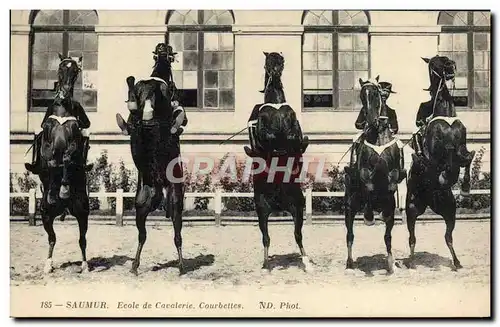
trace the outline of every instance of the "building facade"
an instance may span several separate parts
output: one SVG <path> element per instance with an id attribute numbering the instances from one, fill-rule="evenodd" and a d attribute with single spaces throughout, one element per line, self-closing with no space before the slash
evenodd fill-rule
<path id="1" fill-rule="evenodd" d="M 138 11 L 112 10 L 12 10 L 11 15 L 11 172 L 24 172 L 24 156 L 42 119 L 57 78 L 58 54 L 83 57 L 83 70 L 75 86 L 75 95 L 87 111 L 92 124 L 90 160 L 106 148 L 111 162 L 121 158 L 130 166 L 132 162 L 127 137 L 121 135 L 115 121 L 115 113 L 121 113 L 126 118 L 127 76 L 148 77 L 152 69 L 152 51 L 157 43 L 168 41 L 177 53 L 178 61 L 173 64 L 175 82 L 182 95 L 182 103 L 187 111 L 189 123 L 181 139 L 183 157 L 205 154 L 222 158 L 228 152 L 244 157 L 243 146 L 249 142 L 246 131 L 225 142 L 220 143 L 245 127 L 253 105 L 263 101 L 264 65 L 264 52 L 281 52 L 286 60 L 282 79 L 288 103 L 295 109 L 305 135 L 309 136 L 311 143 L 306 154 L 313 157 L 326 157 L 334 166 L 349 147 L 356 132 L 354 125 L 359 109 L 359 78 L 365 79 L 379 75 L 381 81 L 392 82 L 394 93 L 387 102 L 397 113 L 402 141 L 408 140 L 415 128 L 415 116 L 420 103 L 429 99 L 426 89 L 429 85 L 428 68 L 422 58 L 444 53 L 457 62 L 456 95 L 461 97 L 463 104 L 457 111 L 460 118 L 468 128 L 469 149 L 485 148 L 482 171 L 490 171 L 490 12 L 391 11 L 205 10 L 178 11 L 172 10 L 142 10 Z"/>

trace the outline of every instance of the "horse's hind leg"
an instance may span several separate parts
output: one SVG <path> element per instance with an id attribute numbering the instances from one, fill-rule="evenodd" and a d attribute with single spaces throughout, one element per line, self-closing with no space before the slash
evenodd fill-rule
<path id="1" fill-rule="evenodd" d="M 134 262 L 133 263 L 130 272 L 138 276 L 138 268 L 140 264 L 140 258 L 143 247 L 146 241 L 147 236 L 146 225 L 146 221 L 147 217 L 151 210 L 151 204 L 152 188 L 147 185 L 143 185 L 137 192 L 135 203 L 136 211 L 136 225 L 138 232 L 138 245 Z"/>
<path id="2" fill-rule="evenodd" d="M 294 233 L 295 239 L 301 253 L 302 261 L 304 265 L 304 270 L 307 272 L 313 272 L 313 267 L 309 259 L 303 246 L 302 238 L 303 216 L 303 206 L 295 207 L 291 208 L 294 221 Z"/>
<path id="3" fill-rule="evenodd" d="M 346 235 L 346 239 L 348 254 L 346 262 L 346 269 L 354 269 L 354 264 L 352 256 L 352 250 L 354 238 L 353 226 L 354 224 L 354 219 L 359 207 L 359 201 L 358 196 L 351 194 L 347 193 L 345 197 L 345 208 L 346 206 L 345 215 L 345 224 L 347 231 Z"/>
<path id="4" fill-rule="evenodd" d="M 390 196 L 388 201 L 389 201 L 388 205 L 389 209 L 388 211 L 382 212 L 382 216 L 384 217 L 386 226 L 384 237 L 384 241 L 386 246 L 387 256 L 388 269 L 388 273 L 391 274 L 394 272 L 394 260 L 392 252 L 392 231 L 394 224 L 394 217 L 395 201 L 394 196 Z"/>
<path id="5" fill-rule="evenodd" d="M 470 180 L 470 173 L 472 161 L 475 155 L 475 151 L 470 151 L 470 152 L 467 150 L 466 145 L 461 145 L 459 148 L 458 155 L 461 161 L 462 161 L 462 165 L 464 168 L 464 174 L 463 181 L 461 185 L 461 194 L 464 195 L 468 195 L 470 192 L 471 187 Z"/>
<path id="6" fill-rule="evenodd" d="M 81 250 L 82 260 L 82 266 L 81 264 L 82 273 L 85 273 L 89 271 L 86 254 L 86 245 L 87 247 L 86 235 L 88 228 L 89 204 L 89 200 L 85 193 L 83 194 L 75 200 L 71 212 L 76 218 L 78 222 L 79 230 L 79 245 Z"/>
<path id="7" fill-rule="evenodd" d="M 173 184 L 168 187 L 172 189 L 166 193 L 170 196 L 167 201 L 167 210 L 171 209 L 171 214 L 174 230 L 174 243 L 176 247 L 178 254 L 178 266 L 180 275 L 185 273 L 185 268 L 182 253 L 182 236 L 181 232 L 182 228 L 182 221 L 183 203 L 184 197 L 182 184 Z"/>
<path id="8" fill-rule="evenodd" d="M 56 242 L 56 235 L 53 226 L 55 216 L 51 216 L 46 213 L 42 213 L 42 220 L 44 228 L 48 236 L 49 248 L 47 260 L 46 260 L 44 268 L 44 273 L 48 274 L 52 272 L 53 270 L 53 259 L 52 261 L 53 252 Z"/>
<path id="9" fill-rule="evenodd" d="M 406 198 L 406 205 L 405 209 L 407 229 L 409 233 L 409 243 L 410 253 L 408 261 L 408 267 L 415 270 L 414 256 L 416 243 L 415 228 L 417 217 L 423 213 L 425 209 L 425 206 L 422 201 L 418 199 L 416 195 L 413 191 L 411 185 L 414 181 L 409 181 L 409 185 Z"/>
<path id="10" fill-rule="evenodd" d="M 462 268 L 462 266 L 455 252 L 453 245 L 453 239 L 452 234 L 455 227 L 456 219 L 456 202 L 455 198 L 450 190 L 444 195 L 442 199 L 440 208 L 444 208 L 440 214 L 443 216 L 446 225 L 445 240 L 451 254 L 453 263 L 452 269 L 455 270 Z"/>
<path id="11" fill-rule="evenodd" d="M 256 210 L 258 217 L 259 223 L 259 227 L 261 231 L 264 250 L 264 254 L 263 263 L 262 269 L 271 270 L 269 262 L 269 257 L 270 237 L 268 231 L 268 219 L 271 212 L 270 208 L 262 203 L 258 203 L 256 200 Z M 262 199 L 258 202 L 264 202 L 264 199 Z"/>

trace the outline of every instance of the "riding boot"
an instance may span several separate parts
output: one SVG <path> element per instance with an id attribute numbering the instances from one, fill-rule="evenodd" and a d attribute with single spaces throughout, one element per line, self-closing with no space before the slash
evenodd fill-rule
<path id="1" fill-rule="evenodd" d="M 127 122 L 124 119 L 118 112 L 116 115 L 116 120 L 117 124 L 120 129 L 122 133 L 122 134 L 127 136 L 130 134 L 129 131 Z"/>
<path id="2" fill-rule="evenodd" d="M 38 134 L 35 134 L 34 139 L 32 154 L 32 163 L 25 163 L 25 168 L 32 173 L 38 175 L 40 172 L 40 152 L 42 136 L 42 132 Z"/>
<path id="3" fill-rule="evenodd" d="M 248 125 L 248 130 L 250 142 L 251 147 L 245 146 L 244 145 L 244 150 L 248 157 L 257 157 L 259 153 L 258 152 L 256 148 L 257 148 L 255 131 L 256 129 L 256 123 L 251 121 Z"/>
<path id="4" fill-rule="evenodd" d="M 350 153 L 350 160 L 348 166 L 345 167 L 344 170 L 348 175 L 352 177 L 356 163 L 357 151 L 357 147 L 358 143 L 353 143 Z"/>

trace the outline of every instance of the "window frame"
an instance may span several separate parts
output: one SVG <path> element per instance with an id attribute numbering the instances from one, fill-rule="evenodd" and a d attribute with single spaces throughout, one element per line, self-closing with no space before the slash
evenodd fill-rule
<path id="1" fill-rule="evenodd" d="M 303 25 L 304 31 L 301 38 L 301 101 L 302 111 L 307 112 L 356 112 L 356 110 L 344 107 L 339 107 L 339 95 L 340 91 L 339 74 L 339 45 L 338 47 L 339 34 L 346 33 L 366 33 L 368 42 L 368 47 L 367 51 L 368 57 L 367 70 L 369 79 L 371 76 L 371 37 L 369 31 L 369 26 L 371 25 L 371 21 L 369 11 L 365 10 L 359 10 L 366 15 L 367 21 L 367 25 L 339 25 L 339 12 L 342 10 L 331 10 L 332 14 L 332 25 L 304 25 L 304 21 L 310 10 L 307 10 L 303 12 L 301 23 Z M 333 73 L 332 76 L 333 80 L 332 85 L 332 107 L 306 107 L 304 104 L 304 72 L 303 63 L 304 49 L 303 51 L 305 36 L 306 33 L 310 34 L 319 33 L 327 33 L 332 35 L 332 58 L 333 64 L 332 69 Z"/>
<path id="2" fill-rule="evenodd" d="M 198 13 L 198 24 L 189 24 L 183 25 L 173 24 L 169 24 L 169 21 L 172 16 L 177 10 L 168 10 L 165 21 L 167 28 L 165 35 L 165 43 L 169 45 L 169 36 L 170 32 L 176 33 L 193 32 L 197 32 L 198 52 L 198 61 L 199 65 L 197 68 L 197 107 L 184 107 L 186 110 L 196 112 L 235 112 L 236 102 L 236 79 L 235 77 L 236 65 L 235 36 L 233 32 L 233 26 L 235 19 L 233 10 L 226 10 L 231 14 L 233 21 L 232 25 L 203 25 L 205 10 L 197 9 Z M 218 33 L 231 33 L 233 40 L 233 67 L 232 71 L 233 79 L 233 97 L 234 101 L 233 108 L 208 108 L 204 107 L 204 70 L 203 66 L 204 60 L 204 33 L 208 33 Z M 174 49 L 172 50 L 175 52 L 178 50 Z"/>
<path id="3" fill-rule="evenodd" d="M 30 27 L 28 53 L 28 78 L 27 101 L 28 112 L 44 112 L 48 109 L 44 107 L 32 107 L 32 91 L 33 81 L 32 77 L 33 65 L 33 55 L 35 36 L 36 33 L 57 32 L 62 33 L 62 55 L 67 57 L 69 50 L 69 33 L 74 32 L 88 33 L 92 32 L 95 33 L 95 25 L 69 25 L 69 15 L 71 10 L 62 10 L 63 14 L 63 25 L 34 25 L 36 17 L 41 10 L 31 10 L 29 20 Z M 97 97 L 96 107 L 86 107 L 84 108 L 86 112 L 97 112 L 98 94 L 98 89 L 96 89 Z M 98 17 L 97 11 L 93 10 L 97 17 Z M 97 55 L 99 55 L 99 51 L 97 51 Z"/>
<path id="4" fill-rule="evenodd" d="M 462 26 L 458 25 L 447 25 L 440 22 L 442 15 L 448 14 L 452 11 L 439 11 L 437 22 L 441 27 L 441 31 L 438 37 L 438 53 L 441 39 L 441 34 L 467 34 L 467 106 L 456 106 L 456 109 L 460 111 L 476 111 L 480 112 L 485 111 L 490 111 L 492 106 L 491 101 L 491 42 L 491 22 L 489 26 L 484 26 L 474 25 L 474 12 L 486 12 L 483 10 L 475 10 L 465 11 L 459 10 L 455 12 L 467 12 L 467 24 Z M 490 79 L 489 93 L 490 101 L 489 108 L 482 108 L 474 106 L 474 47 L 474 33 L 488 33 L 490 38 L 490 63 L 489 67 Z"/>

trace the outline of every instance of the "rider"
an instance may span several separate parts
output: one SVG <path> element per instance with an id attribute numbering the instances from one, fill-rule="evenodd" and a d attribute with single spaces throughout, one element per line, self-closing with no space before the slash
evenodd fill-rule
<path id="1" fill-rule="evenodd" d="M 165 81 L 167 84 L 171 94 L 172 94 L 171 104 L 173 108 L 173 113 L 177 124 L 173 124 L 176 126 L 180 126 L 178 128 L 172 127 L 171 134 L 181 135 L 183 131 L 183 126 L 187 125 L 187 118 L 185 112 L 183 108 L 179 103 L 179 99 L 178 95 L 176 91 L 177 89 L 174 81 L 171 72 L 169 78 Z M 178 52 L 173 52 L 173 48 L 171 46 L 164 43 L 158 43 L 153 53 L 155 58 L 161 54 L 165 54 L 167 57 L 170 63 L 175 62 L 175 56 Z M 132 124 L 132 115 L 129 114 L 127 121 L 124 120 L 122 116 L 118 113 L 116 116 L 117 123 L 123 135 L 130 135 Z M 175 115 L 179 110 L 179 114 Z"/>
<path id="2" fill-rule="evenodd" d="M 433 105 L 432 101 L 433 97 L 433 90 L 430 90 L 431 100 L 421 103 L 418 110 L 415 123 L 418 130 L 414 134 L 413 147 L 415 151 L 418 158 L 422 158 L 423 154 L 423 142 L 422 144 L 423 138 L 423 133 L 428 122 L 432 118 L 433 112 Z"/>
<path id="3" fill-rule="evenodd" d="M 39 134 L 35 133 L 33 147 L 32 163 L 25 163 L 25 168 L 33 174 L 40 174 L 40 152 L 43 130 L 45 123 L 50 116 L 54 114 L 60 106 L 64 106 L 77 120 L 83 136 L 83 141 L 81 145 L 80 143 L 82 156 L 86 163 L 89 147 L 89 135 L 87 130 L 91 124 L 86 114 L 84 109 L 79 102 L 69 98 L 63 99 L 56 97 L 51 105 L 48 106 L 46 113 L 40 125 L 42 130 Z M 87 171 L 92 169 L 93 164 L 86 164 L 85 168 Z M 70 109 L 66 106 L 71 103 Z"/>
<path id="4" fill-rule="evenodd" d="M 397 93 L 392 90 L 392 84 L 388 82 L 378 82 L 381 89 L 381 94 L 382 104 L 386 109 L 388 120 L 389 128 L 393 134 L 397 134 L 399 129 L 396 111 L 387 105 L 387 100 L 391 93 Z M 349 167 L 352 168 L 356 167 L 357 161 L 357 156 L 360 145 L 364 139 L 364 134 L 367 124 L 365 114 L 365 110 L 361 109 L 355 124 L 356 129 L 363 130 L 356 135 L 351 153 Z M 404 173 L 404 161 L 403 150 L 400 146 L 400 165 L 401 173 L 405 174 Z"/>

